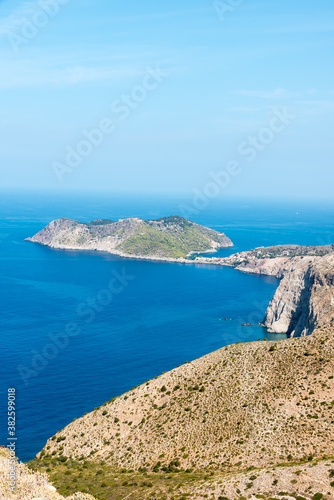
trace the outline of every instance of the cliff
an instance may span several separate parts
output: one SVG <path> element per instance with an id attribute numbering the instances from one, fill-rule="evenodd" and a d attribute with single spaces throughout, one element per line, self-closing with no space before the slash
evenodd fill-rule
<path id="1" fill-rule="evenodd" d="M 317 326 L 326 325 L 334 316 L 334 253 L 325 257 L 315 258 L 308 262 L 303 260 L 299 263 L 293 266 L 290 272 L 286 272 L 267 310 L 264 324 L 270 332 L 285 332 L 292 336 L 302 336 L 311 334 Z"/>
<path id="2" fill-rule="evenodd" d="M 222 260 L 219 264 L 232 266 L 243 272 L 268 275 L 281 279 L 280 284 L 267 310 L 263 325 L 268 328 L 269 332 L 278 333 L 286 333 L 292 336 L 303 336 L 311 334 L 317 326 L 326 325 L 334 316 L 334 246 L 304 247 L 290 245 L 256 249 L 246 252 L 239 253 Z"/>
<path id="3" fill-rule="evenodd" d="M 233 246 L 231 240 L 224 234 L 205 227 L 177 216 L 171 216 L 156 220 L 145 221 L 137 218 L 121 219 L 115 222 L 110 220 L 99 220 L 84 224 L 79 222 L 67 219 L 60 219 L 52 222 L 35 235 L 26 240 L 59 249 L 95 250 L 108 252 L 119 256 L 161 260 L 183 260 L 192 253 L 214 251 L 219 248 Z"/>

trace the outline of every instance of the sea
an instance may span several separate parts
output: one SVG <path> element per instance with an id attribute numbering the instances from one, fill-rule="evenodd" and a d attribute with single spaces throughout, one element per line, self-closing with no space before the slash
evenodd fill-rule
<path id="1" fill-rule="evenodd" d="M 114 219 L 133 217 L 152 219 L 170 215 L 183 215 L 185 206 L 191 208 L 189 219 L 224 233 L 236 244 L 234 248 L 220 250 L 215 256 L 222 256 L 264 245 L 289 244 L 317 245 L 334 243 L 333 224 L 334 204 L 293 200 L 216 199 L 195 208 L 191 197 L 144 194 L 15 192 L 6 190 L 0 193 L 0 333 L 1 337 L 0 350 L 0 444 L 8 444 L 7 415 L 8 389 L 16 388 L 16 453 L 21 461 L 29 461 L 41 450 L 49 438 L 73 420 L 118 395 L 170 369 L 232 343 L 285 338 L 285 335 L 269 334 L 260 324 L 278 285 L 276 278 L 244 274 L 233 269 L 206 265 L 193 265 L 126 259 L 105 253 L 56 250 L 25 241 L 54 219 L 64 217 L 86 222 L 101 218 Z M 112 292 L 108 288 L 112 279 L 116 284 Z M 254 326 L 242 326 L 250 322 Z"/>

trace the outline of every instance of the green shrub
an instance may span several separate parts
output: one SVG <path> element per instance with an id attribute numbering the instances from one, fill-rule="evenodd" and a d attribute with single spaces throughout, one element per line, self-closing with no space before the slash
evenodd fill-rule
<path id="1" fill-rule="evenodd" d="M 154 471 L 152 472 L 159 472 L 159 470 L 161 466 L 161 462 L 159 460 L 155 466 L 154 466 L 152 470 Z"/>

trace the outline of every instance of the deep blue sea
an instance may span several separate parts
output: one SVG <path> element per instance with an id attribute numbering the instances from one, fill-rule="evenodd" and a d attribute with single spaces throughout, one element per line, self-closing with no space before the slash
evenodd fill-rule
<path id="1" fill-rule="evenodd" d="M 8 387 L 15 387 L 17 394 L 17 454 L 22 461 L 30 460 L 44 445 L 47 439 L 75 418 L 131 388 L 165 371 L 231 343 L 239 341 L 253 341 L 259 338 L 281 338 L 269 334 L 256 323 L 261 321 L 277 286 L 277 280 L 268 277 L 250 276 L 228 268 L 161 263 L 122 259 L 103 253 L 54 250 L 24 241 L 55 218 L 68 217 L 84 222 L 100 218 L 118 219 L 134 216 L 148 219 L 180 213 L 181 198 L 128 195 L 119 196 L 100 194 L 51 195 L 46 193 L 5 193 L 0 194 L 0 289 L 1 301 L 0 418 L 1 445 L 6 443 L 6 400 Z M 216 200 L 190 218 L 195 221 L 226 233 L 235 244 L 235 248 L 220 251 L 218 255 L 227 255 L 237 251 L 263 245 L 295 243 L 312 245 L 334 243 L 333 226 L 334 206 L 296 202 L 260 202 L 241 200 Z M 111 301 L 98 302 L 115 272 L 132 277 L 119 293 L 113 295 Z M 50 335 L 62 337 L 66 327 L 74 323 L 80 332 L 56 349 Z M 87 323 L 87 316 L 78 315 L 78 307 L 95 302 L 98 306 L 93 319 Z M 255 323 L 255 327 L 242 327 L 241 323 Z"/>

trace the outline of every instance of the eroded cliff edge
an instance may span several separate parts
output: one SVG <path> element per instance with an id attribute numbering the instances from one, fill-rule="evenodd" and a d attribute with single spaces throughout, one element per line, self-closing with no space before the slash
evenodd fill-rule
<path id="1" fill-rule="evenodd" d="M 286 333 L 292 336 L 303 336 L 311 334 L 317 326 L 322 326 L 328 324 L 334 316 L 334 249 L 332 245 L 315 247 L 302 247 L 290 245 L 256 249 L 251 251 L 236 254 L 224 260 L 223 265 L 231 265 L 237 269 L 244 272 L 269 275 L 281 279 L 279 286 L 266 312 L 264 323 L 269 332 L 278 333 Z"/>

